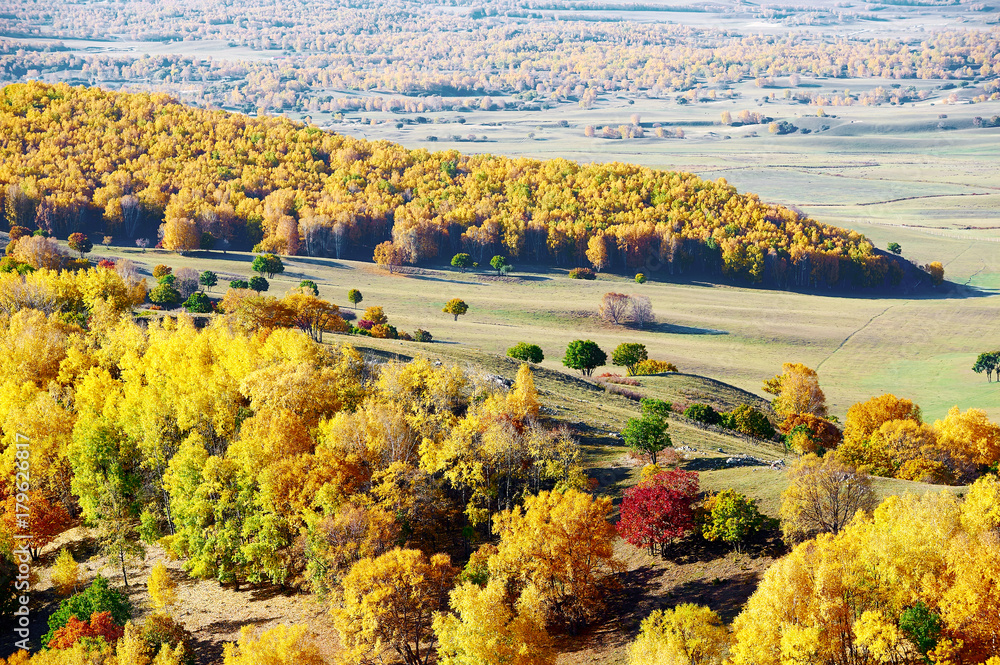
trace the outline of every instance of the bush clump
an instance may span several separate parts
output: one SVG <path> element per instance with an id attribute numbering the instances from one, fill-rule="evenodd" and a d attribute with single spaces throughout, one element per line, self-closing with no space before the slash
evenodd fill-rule
<path id="1" fill-rule="evenodd" d="M 569 273 L 569 278 L 573 279 L 596 280 L 596 274 L 592 269 L 584 267 L 573 268 Z"/>
<path id="2" fill-rule="evenodd" d="M 413 336 L 413 340 L 417 342 L 428 343 L 433 342 L 432 334 L 425 330 L 419 328 L 414 331 Z"/>
<path id="3" fill-rule="evenodd" d="M 544 355 L 542 349 L 537 345 L 524 342 L 520 342 L 514 346 L 509 348 L 506 353 L 508 357 L 526 362 L 539 363 L 544 360 Z"/>
<path id="4" fill-rule="evenodd" d="M 636 365 L 633 371 L 633 375 L 640 376 L 646 376 L 669 372 L 679 372 L 678 368 L 672 363 L 664 361 L 651 359 L 647 359 L 640 362 Z"/>
<path id="5" fill-rule="evenodd" d="M 690 419 L 707 424 L 714 425 L 720 424 L 722 417 L 714 408 L 706 404 L 697 403 L 689 406 L 685 409 L 683 415 Z"/>

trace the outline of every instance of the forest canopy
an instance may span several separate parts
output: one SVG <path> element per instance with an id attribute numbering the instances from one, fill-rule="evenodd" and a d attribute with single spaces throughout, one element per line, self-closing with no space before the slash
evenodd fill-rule
<path id="1" fill-rule="evenodd" d="M 761 202 L 754 194 L 740 194 L 723 179 L 708 181 L 689 174 L 618 163 L 585 165 L 561 159 L 542 160 L 407 149 L 395 144 L 354 139 L 279 117 L 252 117 L 185 106 L 165 95 L 134 94 L 32 82 L 7 86 L 0 94 L 0 192 L 8 225 L 43 230 L 60 237 L 83 228 L 130 239 L 161 233 L 164 249 L 197 250 L 203 236 L 277 253 L 369 257 L 374 246 L 391 238 L 410 264 L 446 258 L 458 250 L 468 252 L 477 263 L 501 252 L 523 263 L 594 265 L 600 269 L 666 268 L 670 274 L 695 271 L 779 287 L 885 287 L 930 281 L 906 260 L 876 251 L 864 235 L 811 220 L 790 209 Z"/>

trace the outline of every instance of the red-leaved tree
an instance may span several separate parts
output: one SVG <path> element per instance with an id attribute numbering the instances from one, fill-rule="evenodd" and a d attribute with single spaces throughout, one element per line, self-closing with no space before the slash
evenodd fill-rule
<path id="1" fill-rule="evenodd" d="M 72 647 L 75 643 L 84 638 L 103 638 L 107 644 L 114 645 L 124 634 L 124 628 L 115 624 L 110 612 L 95 612 L 91 615 L 89 623 L 80 620 L 71 615 L 66 625 L 56 631 L 50 640 L 48 646 L 52 649 L 67 649 Z"/>
<path id="2" fill-rule="evenodd" d="M 698 494 L 698 473 L 676 469 L 661 473 L 625 491 L 621 506 L 620 517 L 617 529 L 622 538 L 636 547 L 647 547 L 653 555 L 658 547 L 662 555 L 664 546 L 675 539 L 683 537 L 694 529 L 694 514 L 692 505 Z"/>
<path id="3" fill-rule="evenodd" d="M 0 518 L 10 534 L 30 534 L 31 538 L 27 543 L 33 560 L 37 560 L 40 549 L 54 540 L 58 535 L 71 526 L 72 520 L 70 515 L 62 505 L 56 501 L 48 501 L 41 492 L 31 491 L 26 496 L 19 494 L 10 494 L 2 507 Z M 27 514 L 28 518 L 18 518 L 22 514 Z M 19 503 L 18 498 L 23 499 Z"/>

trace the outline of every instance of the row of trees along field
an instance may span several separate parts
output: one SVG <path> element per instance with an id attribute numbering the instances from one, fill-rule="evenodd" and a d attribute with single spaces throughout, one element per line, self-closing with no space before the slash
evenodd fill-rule
<path id="1" fill-rule="evenodd" d="M 198 248 L 206 237 L 284 254 L 371 257 L 374 246 L 390 239 L 409 263 L 448 259 L 455 251 L 467 251 L 477 263 L 497 253 L 522 261 L 562 265 L 591 263 L 599 269 L 666 268 L 671 274 L 691 271 L 780 287 L 890 287 L 931 282 L 930 277 L 905 260 L 876 250 L 862 234 L 816 222 L 784 207 L 764 204 L 753 194 L 740 194 L 723 180 L 706 181 L 692 175 L 623 164 L 583 165 L 559 159 L 547 161 L 406 149 L 392 143 L 359 141 L 279 118 L 256 118 L 186 107 L 165 96 L 106 92 L 98 89 L 28 83 L 4 87 L 0 107 L 2 204 L 9 226 L 39 227 L 56 235 L 87 228 L 128 240 L 160 233 L 162 247 L 182 252 Z"/>
<path id="2" fill-rule="evenodd" d="M 324 346 L 300 331 L 260 324 L 249 330 L 229 314 L 198 330 L 185 314 L 139 327 L 131 314 L 140 290 L 112 269 L 0 274 L 0 437 L 5 468 L 30 462 L 30 489 L 8 474 L 0 478 L 0 566 L 10 569 L 20 503 L 31 505 L 32 556 L 80 517 L 91 528 L 101 552 L 129 587 L 129 565 L 154 541 L 182 560 L 189 575 L 232 583 L 271 583 L 308 589 L 331 607 L 345 663 L 375 663 L 386 650 L 409 665 L 431 662 L 536 665 L 555 663 L 555 637 L 610 618 L 621 581 L 610 498 L 591 495 L 576 440 L 543 420 L 530 368 L 524 363 L 508 391 L 487 376 L 422 360 L 373 364 L 348 345 Z M 629 651 L 629 665 L 752 663 L 997 665 L 1000 593 L 1000 483 L 990 471 L 1000 459 L 1000 428 L 974 411 L 952 413 L 927 433 L 913 404 L 886 394 L 850 408 L 841 443 L 814 370 L 792 362 L 764 384 L 801 460 L 793 466 L 781 508 L 782 526 L 794 550 L 771 567 L 729 631 L 709 608 L 686 605 L 651 613 Z M 6 665 L 65 663 L 132 665 L 191 663 L 190 636 L 178 620 L 157 613 L 133 625 L 128 597 L 99 576 L 51 615 L 42 653 L 12 655 Z M 617 532 L 632 545 L 662 551 L 669 542 L 698 537 L 736 545 L 768 524 L 750 499 L 730 490 L 706 498 L 697 514 L 698 474 L 653 464 L 623 498 Z M 972 483 L 963 499 L 947 493 L 890 498 L 877 508 L 868 477 L 844 461 L 877 450 L 880 442 L 902 462 L 900 475 L 934 480 L 941 467 Z M 255 637 L 249 631 L 224 650 L 225 665 L 323 663 L 304 628 L 282 626 Z M 669 466 L 681 461 L 666 435 L 669 404 L 647 399 L 624 433 L 629 444 Z M 168 612 L 175 595 L 161 567 L 147 579 L 151 602 Z M 59 554 L 52 581 L 70 593 L 79 582 L 73 557 Z M 3 574 L 0 613 L 13 612 L 13 574 Z M 643 423 L 655 425 L 655 441 L 642 441 Z"/>

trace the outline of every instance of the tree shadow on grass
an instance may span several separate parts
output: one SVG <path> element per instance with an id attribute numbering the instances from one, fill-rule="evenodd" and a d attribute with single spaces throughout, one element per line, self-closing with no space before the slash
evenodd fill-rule
<path id="1" fill-rule="evenodd" d="M 706 328 L 693 327 L 661 322 L 648 324 L 639 330 L 661 333 L 685 335 L 729 335 L 728 331 Z"/>
<path id="2" fill-rule="evenodd" d="M 682 603 L 693 603 L 707 606 L 719 614 L 724 622 L 729 623 L 736 617 L 757 587 L 759 576 L 756 572 L 747 572 L 728 577 L 724 579 L 718 578 L 710 580 L 694 580 L 674 588 L 669 598 L 661 601 L 660 609 L 668 609 Z"/>

